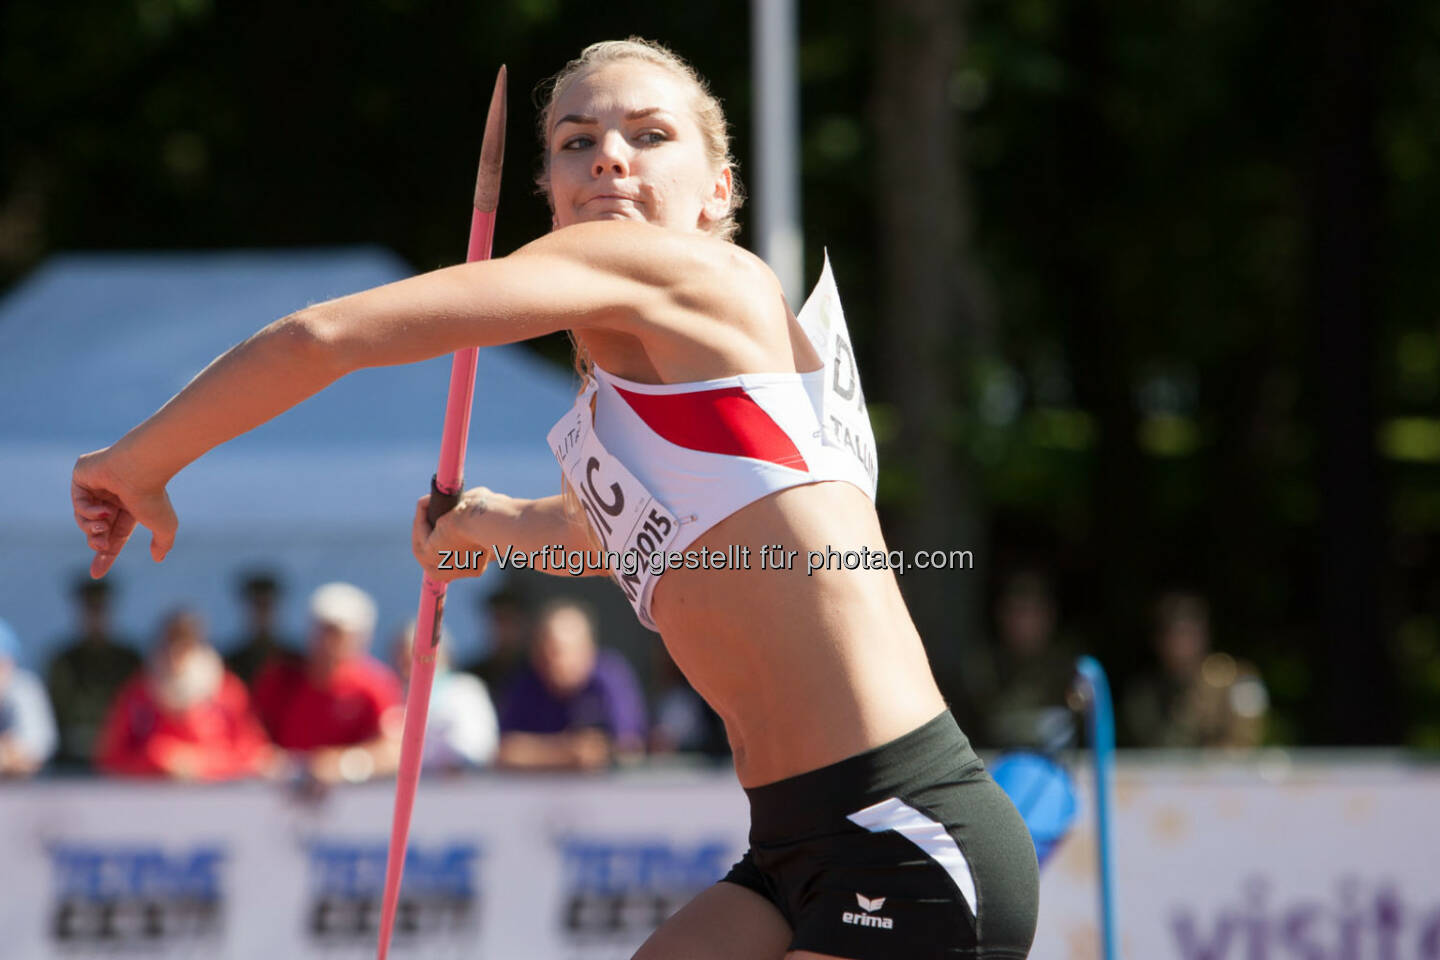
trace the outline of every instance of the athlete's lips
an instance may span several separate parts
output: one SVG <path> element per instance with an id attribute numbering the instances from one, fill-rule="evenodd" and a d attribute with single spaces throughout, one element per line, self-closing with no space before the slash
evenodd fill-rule
<path id="1" fill-rule="evenodd" d="M 592 196 L 584 202 L 588 203 L 601 200 L 622 200 L 637 204 L 641 202 L 638 197 L 616 193 L 606 193 Z"/>

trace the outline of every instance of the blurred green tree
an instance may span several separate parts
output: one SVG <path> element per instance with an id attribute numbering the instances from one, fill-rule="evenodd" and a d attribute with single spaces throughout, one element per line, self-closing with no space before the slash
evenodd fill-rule
<path id="1" fill-rule="evenodd" d="M 1272 692 L 1272 741 L 1440 743 L 1440 673 L 1428 668 L 1440 615 L 1440 379 L 1435 258 L 1440 214 L 1440 6 L 1401 0 L 1361 13 L 1338 2 L 1250 4 L 1222 0 L 1068 5 L 1057 0 L 835 0 L 801 5 L 802 159 L 808 278 L 828 246 L 844 295 L 882 446 L 882 504 L 895 546 L 974 548 L 977 571 L 903 581 L 942 674 L 959 675 L 987 630 L 982 602 L 1008 567 L 1043 565 L 1056 577 L 1066 631 L 1111 664 L 1118 687 L 1148 662 L 1148 609 L 1162 587 L 1185 582 L 1210 596 L 1218 647 L 1257 663 Z M 664 40 L 695 62 L 728 107 L 743 171 L 751 150 L 748 13 L 743 6 L 367 0 L 336 9 L 263 0 L 23 0 L 0 7 L 0 280 L 5 287 L 54 250 L 384 243 L 423 269 L 458 261 L 490 77 L 503 61 L 512 73 L 512 127 L 497 250 L 510 250 L 548 228 L 550 215 L 531 184 L 537 156 L 525 94 L 591 41 L 633 33 Z M 561 363 L 568 347 L 556 337 L 539 348 Z"/>

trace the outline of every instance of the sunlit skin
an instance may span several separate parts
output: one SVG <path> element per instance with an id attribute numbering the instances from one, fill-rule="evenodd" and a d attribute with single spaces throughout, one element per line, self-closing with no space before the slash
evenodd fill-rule
<path id="1" fill-rule="evenodd" d="M 92 575 L 106 572 L 138 522 L 152 529 L 152 555 L 160 560 L 174 542 L 176 520 L 164 488 L 171 476 L 206 450 L 282 412 L 355 368 L 424 360 L 464 347 L 509 343 L 568 328 L 600 366 L 622 377 L 649 383 L 687 382 L 750 372 L 796 372 L 817 369 L 820 360 L 788 308 L 775 275 L 754 255 L 709 233 L 728 208 L 732 176 L 707 158 L 686 85 L 661 68 L 635 61 L 592 69 L 571 85 L 557 104 L 547 147 L 555 231 L 504 258 L 452 267 L 311 307 L 275 323 L 216 361 L 171 402 L 115 445 L 79 459 L 72 487 L 76 519 L 95 553 Z M 887 549 L 869 497 L 848 483 L 827 482 L 786 489 L 745 507 L 710 529 L 693 548 L 774 545 L 800 553 L 792 570 L 671 570 L 657 585 L 652 611 L 673 660 L 724 720 L 741 784 L 754 787 L 827 765 L 904 735 L 945 708 L 893 573 L 879 570 L 805 572 L 807 550 Z M 454 579 L 456 571 L 437 569 L 441 550 L 590 546 L 587 533 L 558 496 L 529 501 L 475 487 L 431 530 L 421 499 L 414 516 L 411 542 L 418 561 L 437 580 Z M 637 953 L 637 960 L 782 956 L 790 934 L 777 910 L 750 890 L 718 883 L 671 920 Z"/>

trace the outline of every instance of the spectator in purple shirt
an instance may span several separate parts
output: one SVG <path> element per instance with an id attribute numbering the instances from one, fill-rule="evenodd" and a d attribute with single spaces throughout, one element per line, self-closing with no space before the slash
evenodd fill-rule
<path id="1" fill-rule="evenodd" d="M 501 736 L 497 765 L 522 769 L 598 769 L 616 760 L 643 753 L 646 721 L 642 696 L 631 667 L 619 653 L 596 648 L 594 615 L 582 604 L 573 600 L 557 600 L 544 607 L 538 615 L 529 664 L 518 672 L 506 691 L 500 717 Z"/>

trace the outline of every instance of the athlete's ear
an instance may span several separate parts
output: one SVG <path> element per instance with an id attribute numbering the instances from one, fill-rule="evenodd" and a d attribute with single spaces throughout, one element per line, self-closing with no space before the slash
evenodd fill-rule
<path id="1" fill-rule="evenodd" d="M 706 219 L 711 222 L 718 222 L 724 219 L 730 212 L 731 201 L 733 193 L 733 175 L 731 169 L 728 165 L 722 168 L 713 185 L 712 192 L 707 198 L 703 206 L 702 211 Z"/>

